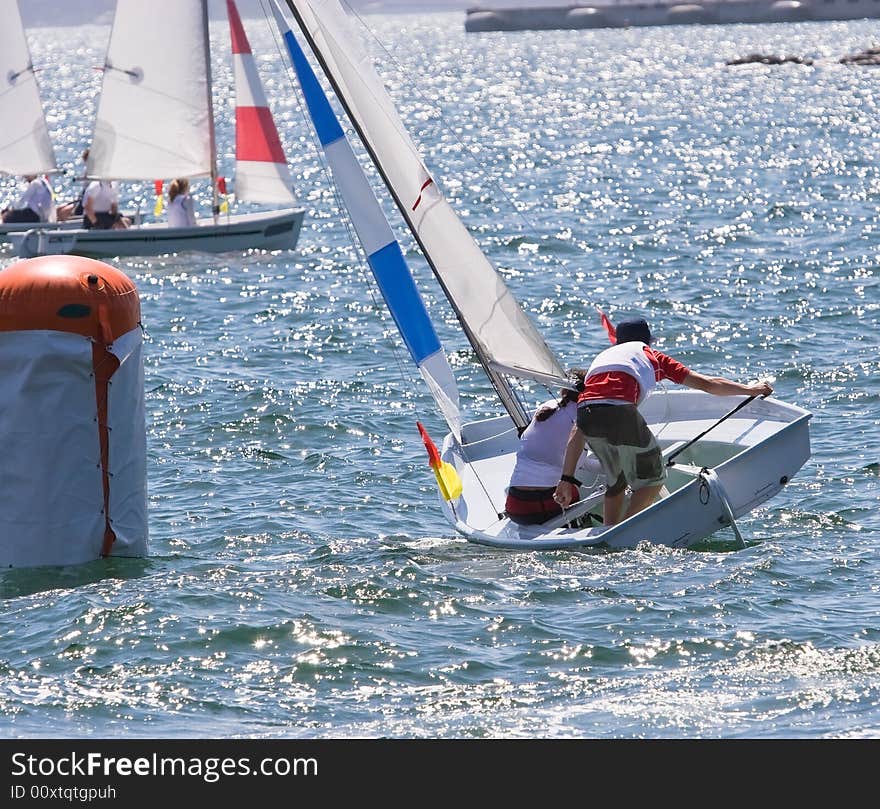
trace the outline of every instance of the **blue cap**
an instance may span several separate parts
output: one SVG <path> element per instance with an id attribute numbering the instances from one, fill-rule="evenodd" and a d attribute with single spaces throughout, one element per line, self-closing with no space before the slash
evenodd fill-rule
<path id="1" fill-rule="evenodd" d="M 644 318 L 636 318 L 622 321 L 615 328 L 617 344 L 633 341 L 639 341 L 649 345 L 652 338 L 648 324 Z"/>

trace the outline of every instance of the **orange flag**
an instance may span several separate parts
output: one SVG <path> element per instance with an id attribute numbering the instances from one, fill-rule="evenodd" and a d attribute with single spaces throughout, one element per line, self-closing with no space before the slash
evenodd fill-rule
<path id="1" fill-rule="evenodd" d="M 462 493 L 462 482 L 454 467 L 441 459 L 438 449 L 429 436 L 421 423 L 417 422 L 419 431 L 428 454 L 429 464 L 433 470 L 442 495 L 446 501 L 458 498 Z"/>
<path id="2" fill-rule="evenodd" d="M 154 210 L 154 215 L 158 217 L 162 212 L 164 207 L 163 196 L 163 180 L 154 180 L 154 188 L 156 199 Z"/>
<path id="3" fill-rule="evenodd" d="M 611 343 L 616 345 L 616 329 L 606 314 L 597 306 L 595 307 L 600 315 L 602 324 L 605 329 Z"/>

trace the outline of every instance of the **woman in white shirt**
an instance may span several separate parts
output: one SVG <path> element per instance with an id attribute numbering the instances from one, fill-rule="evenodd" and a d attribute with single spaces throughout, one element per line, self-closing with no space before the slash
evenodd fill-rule
<path id="1" fill-rule="evenodd" d="M 172 181 L 169 188 L 169 203 L 167 211 L 167 223 L 170 228 L 192 227 L 196 225 L 196 219 L 194 211 L 193 201 L 189 194 L 189 181 L 184 178 L 179 178 Z"/>
<path id="2" fill-rule="evenodd" d="M 565 451 L 572 428 L 576 420 L 578 390 L 563 389 L 560 393 L 560 399 L 547 401 L 540 406 L 521 437 L 514 467 L 508 486 L 505 512 L 512 521 L 521 525 L 531 525 L 541 523 L 562 513 L 563 509 L 554 501 L 553 496 L 561 472 Z M 573 369 L 568 372 L 576 388 L 582 388 L 585 375 L 584 369 Z"/>

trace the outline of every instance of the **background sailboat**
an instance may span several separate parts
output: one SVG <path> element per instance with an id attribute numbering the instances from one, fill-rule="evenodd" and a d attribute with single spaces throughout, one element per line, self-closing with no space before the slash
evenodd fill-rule
<path id="1" fill-rule="evenodd" d="M 76 230 L 32 232 L 12 239 L 17 251 L 22 257 L 52 253 L 72 253 L 100 258 L 122 255 L 150 255 L 187 250 L 214 252 L 252 249 L 289 249 L 295 247 L 305 211 L 296 205 L 288 167 L 235 4 L 227 0 L 234 56 L 237 103 L 236 199 L 246 201 L 286 205 L 280 210 L 236 215 L 222 213 L 216 151 L 207 0 L 157 0 L 148 4 L 132 0 L 118 0 L 103 72 L 103 80 L 86 174 L 92 179 L 153 181 L 177 178 L 208 178 L 212 192 L 212 212 L 194 227 L 171 228 L 162 223 L 149 223 L 124 230 Z"/>
<path id="2" fill-rule="evenodd" d="M 28 46 L 17 0 L 0 0 L 0 66 L 0 173 L 19 177 L 54 173 L 58 169 L 42 106 L 35 70 Z M 5 241 L 6 234 L 35 227 L 35 223 L 0 223 L 0 242 Z"/>
<path id="3" fill-rule="evenodd" d="M 670 393 L 660 390 L 650 394 L 640 408 L 671 465 L 664 498 L 614 527 L 588 527 L 601 518 L 604 484 L 594 459 L 582 458 L 582 500 L 560 517 L 537 526 L 517 526 L 504 515 L 505 492 L 518 448 L 520 430 L 529 422 L 529 410 L 513 384 L 518 380 L 540 381 L 553 386 L 571 386 L 560 363 L 442 194 L 409 137 L 371 61 L 355 36 L 338 0 L 286 0 L 300 28 L 440 284 L 507 414 L 466 423 L 446 436 L 439 460 L 420 426 L 434 471 L 441 462 L 453 467 L 462 485 L 449 492 L 441 483 L 441 505 L 447 518 L 468 541 L 513 549 L 550 549 L 603 544 L 612 547 L 632 547 L 644 541 L 677 547 L 690 547 L 753 509 L 779 492 L 810 456 L 809 412 L 774 399 L 714 396 L 691 389 Z M 357 215 L 348 196 L 342 194 L 355 222 Z M 404 333 L 408 324 L 397 322 Z"/>

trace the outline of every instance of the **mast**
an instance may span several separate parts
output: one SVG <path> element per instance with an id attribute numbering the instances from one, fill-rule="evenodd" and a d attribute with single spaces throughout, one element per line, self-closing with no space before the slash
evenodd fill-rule
<path id="1" fill-rule="evenodd" d="M 493 367 L 490 359 L 485 353 L 480 341 L 468 325 L 412 222 L 406 205 L 402 202 L 389 179 L 382 163 L 371 144 L 370 139 L 362 129 L 357 117 L 349 106 L 342 90 L 310 33 L 307 24 L 294 4 L 293 0 L 286 0 L 286 4 L 295 18 L 314 55 L 320 64 L 337 97 L 381 177 L 395 204 L 403 217 L 449 302 L 461 326 L 463 331 L 500 400 L 518 429 L 523 429 L 530 423 L 530 417 L 516 395 L 509 381 Z"/>
<path id="2" fill-rule="evenodd" d="M 210 38 L 208 6 L 207 0 L 200 0 L 202 11 L 205 63 L 206 89 L 207 97 L 208 125 L 210 144 L 210 174 L 212 190 L 212 212 L 215 224 L 217 224 L 220 210 L 217 183 L 216 138 L 214 120 Z"/>

